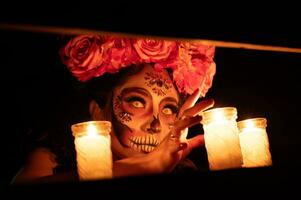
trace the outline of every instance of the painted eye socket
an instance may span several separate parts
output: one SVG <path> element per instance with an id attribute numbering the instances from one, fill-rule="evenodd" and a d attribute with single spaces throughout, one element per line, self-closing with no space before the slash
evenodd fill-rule
<path id="1" fill-rule="evenodd" d="M 134 106 L 136 108 L 144 108 L 144 104 L 142 102 L 135 100 L 137 101 L 134 101 L 130 102 L 132 106 Z"/>
<path id="2" fill-rule="evenodd" d="M 135 108 L 144 108 L 145 106 L 145 100 L 139 97 L 131 97 L 127 99 L 126 98 L 126 102 L 127 102 L 132 106 Z"/>
<path id="3" fill-rule="evenodd" d="M 173 112 L 170 108 L 164 108 L 162 111 L 162 113 L 166 115 L 170 115 L 174 113 Z"/>
<path id="4" fill-rule="evenodd" d="M 162 113 L 166 115 L 172 115 L 177 113 L 177 107 L 173 105 L 169 105 L 165 106 L 162 110 Z"/>

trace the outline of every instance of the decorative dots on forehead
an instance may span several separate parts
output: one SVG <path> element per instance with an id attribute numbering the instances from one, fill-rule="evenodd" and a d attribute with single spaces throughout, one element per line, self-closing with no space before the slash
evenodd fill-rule
<path id="1" fill-rule="evenodd" d="M 166 94 L 166 93 L 170 91 L 172 87 L 172 82 L 169 80 L 165 78 L 164 78 L 162 74 L 150 72 L 146 72 L 144 77 L 145 83 L 148 87 L 150 87 L 153 92 L 159 96 L 165 96 Z"/>

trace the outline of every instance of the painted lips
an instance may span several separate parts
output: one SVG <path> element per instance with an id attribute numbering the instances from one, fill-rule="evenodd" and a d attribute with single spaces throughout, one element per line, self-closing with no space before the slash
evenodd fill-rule
<path id="1" fill-rule="evenodd" d="M 147 153 L 153 151 L 155 148 L 159 143 L 159 141 L 152 135 L 147 135 L 145 136 L 131 136 L 129 139 L 129 143 L 131 148 L 138 151 L 147 152 Z"/>

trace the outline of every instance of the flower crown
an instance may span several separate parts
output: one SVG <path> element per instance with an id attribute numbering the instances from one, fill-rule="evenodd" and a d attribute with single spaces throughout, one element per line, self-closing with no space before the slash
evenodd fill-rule
<path id="1" fill-rule="evenodd" d="M 180 93 L 187 94 L 191 94 L 199 88 L 202 96 L 204 96 L 212 85 L 212 81 L 215 74 L 215 64 L 213 60 L 215 50 L 214 46 L 205 45 L 198 42 L 190 42 L 176 41 L 134 38 L 121 38 L 96 35 L 79 35 L 70 40 L 60 51 L 60 55 L 63 62 L 77 79 L 84 82 L 89 80 L 94 77 L 98 77 L 106 73 L 116 73 L 122 68 L 133 65 L 138 65 L 144 63 L 153 63 L 155 70 L 159 72 L 168 68 L 172 69 L 172 77 Z"/>

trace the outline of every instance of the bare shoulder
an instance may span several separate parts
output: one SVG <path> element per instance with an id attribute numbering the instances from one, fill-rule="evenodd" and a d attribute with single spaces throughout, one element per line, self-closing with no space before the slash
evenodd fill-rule
<path id="1" fill-rule="evenodd" d="M 28 164 L 49 165 L 55 167 L 54 165 L 56 165 L 55 156 L 49 149 L 45 148 L 38 148 L 36 149 L 30 153 L 28 160 Z"/>
<path id="2" fill-rule="evenodd" d="M 53 169 L 57 166 L 57 162 L 55 160 L 55 156 L 49 149 L 45 148 L 38 148 L 33 151 L 30 154 L 23 168 L 15 178 L 15 182 L 28 182 L 36 179 L 39 178 L 51 175 L 53 175 Z"/>

